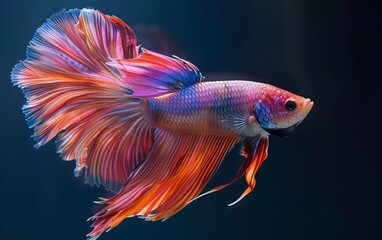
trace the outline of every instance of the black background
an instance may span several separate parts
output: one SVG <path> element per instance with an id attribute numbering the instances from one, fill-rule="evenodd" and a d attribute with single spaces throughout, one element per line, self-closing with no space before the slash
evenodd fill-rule
<path id="1" fill-rule="evenodd" d="M 269 155 L 257 176 L 257 186 L 249 196 L 233 207 L 226 206 L 236 199 L 247 186 L 243 180 L 227 189 L 198 200 L 167 221 L 150 223 L 137 218 L 128 219 L 99 239 L 340 239 L 370 239 L 381 238 L 381 168 L 380 131 L 382 63 L 381 46 L 382 21 L 380 8 L 371 1 L 246 0 L 224 1 L 213 0 L 155 1 L 144 0 L 116 1 L 96 0 L 28 1 L 0 1 L 1 16 L 0 61 L 1 152 L 0 169 L 0 239 L 85 239 L 85 234 L 91 230 L 86 220 L 100 208 L 91 203 L 99 196 L 109 196 L 103 189 L 86 186 L 82 179 L 73 177 L 74 162 L 60 161 L 53 143 L 36 150 L 21 110 L 25 100 L 20 90 L 12 86 L 9 75 L 13 66 L 25 57 L 25 49 L 34 32 L 52 14 L 62 9 L 93 7 L 107 14 L 118 16 L 135 29 L 141 43 L 152 50 L 177 55 L 192 62 L 203 72 L 207 79 L 219 76 L 240 76 L 269 83 L 313 99 L 315 104 L 311 113 L 288 139 L 271 137 Z M 239 155 L 240 148 L 235 148 L 226 158 L 209 187 L 230 181 L 243 160 Z"/>

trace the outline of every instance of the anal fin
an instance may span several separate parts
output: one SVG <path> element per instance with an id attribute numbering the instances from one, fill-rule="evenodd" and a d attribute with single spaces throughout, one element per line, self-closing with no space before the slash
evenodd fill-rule
<path id="1" fill-rule="evenodd" d="M 169 218 L 184 207 L 199 194 L 216 171 L 223 159 L 226 153 L 238 142 L 239 137 L 233 136 L 220 136 L 204 134 L 188 133 L 161 130 L 157 129 L 155 133 L 154 142 L 152 148 L 146 160 L 133 173 L 123 189 L 116 195 L 110 199 L 103 201 L 102 204 L 109 204 L 92 218 L 96 220 L 93 225 L 94 229 L 89 235 L 93 240 L 103 232 L 114 227 L 127 217 L 138 216 L 152 221 Z"/>

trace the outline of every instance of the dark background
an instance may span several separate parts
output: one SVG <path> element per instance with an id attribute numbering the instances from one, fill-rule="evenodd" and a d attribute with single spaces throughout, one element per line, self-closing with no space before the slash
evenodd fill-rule
<path id="1" fill-rule="evenodd" d="M 95 0 L 29 1 L 0 1 L 1 16 L 0 61 L 1 152 L 0 169 L 0 239 L 85 239 L 85 234 L 91 230 L 86 219 L 99 209 L 91 202 L 99 196 L 108 196 L 104 190 L 85 185 L 82 179 L 73 177 L 74 162 L 61 161 L 52 142 L 36 151 L 33 147 L 32 130 L 28 128 L 21 110 L 25 100 L 20 90 L 12 86 L 9 75 L 12 68 L 19 60 L 24 60 L 26 47 L 34 32 L 52 14 L 63 9 L 91 7 L 121 18 L 136 30 L 140 42 L 150 49 L 185 58 L 198 66 L 207 78 L 219 76 L 244 76 L 273 84 L 314 100 L 315 105 L 311 113 L 288 139 L 271 137 L 269 156 L 257 176 L 257 186 L 249 196 L 233 207 L 226 206 L 236 199 L 247 186 L 243 180 L 227 189 L 195 201 L 166 222 L 146 222 L 137 218 L 129 218 L 109 233 L 104 234 L 100 239 L 334 239 L 381 239 L 381 163 L 380 116 L 382 108 L 380 103 L 382 58 L 381 52 L 382 14 L 377 5 L 367 1 L 247 0 L 224 1 L 212 0 L 157 1 L 139 0 Z M 239 148 L 235 148 L 227 157 L 209 187 L 226 182 L 232 178 L 243 160 L 239 155 Z"/>

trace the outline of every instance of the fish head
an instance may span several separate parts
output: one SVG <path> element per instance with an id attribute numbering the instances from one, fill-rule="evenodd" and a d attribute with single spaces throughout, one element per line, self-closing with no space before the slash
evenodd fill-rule
<path id="1" fill-rule="evenodd" d="M 308 98 L 302 97 L 287 91 L 270 85 L 266 85 L 259 96 L 253 110 L 257 121 L 263 130 L 270 134 L 284 137 L 289 135 L 295 127 L 297 127 L 307 115 L 313 107 L 313 101 Z"/>

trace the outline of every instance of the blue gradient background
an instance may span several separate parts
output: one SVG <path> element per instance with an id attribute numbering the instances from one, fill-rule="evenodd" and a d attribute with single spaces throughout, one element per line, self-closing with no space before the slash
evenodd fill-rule
<path id="1" fill-rule="evenodd" d="M 9 75 L 14 64 L 25 58 L 26 47 L 34 32 L 52 14 L 63 9 L 91 7 L 121 18 L 135 30 L 143 46 L 155 51 L 174 54 L 193 62 L 207 78 L 246 78 L 270 83 L 315 100 L 315 105 L 311 113 L 289 138 L 270 137 L 269 156 L 258 173 L 256 188 L 249 196 L 233 207 L 226 206 L 236 199 L 246 187 L 244 179 L 223 191 L 199 199 L 165 222 L 146 222 L 137 218 L 127 219 L 115 229 L 103 235 L 100 239 L 339 239 L 373 239 L 381 236 L 381 180 L 380 121 L 378 117 L 381 107 L 379 95 L 382 69 L 381 43 L 382 21 L 379 8 L 370 2 L 359 1 L 253 0 L 220 1 L 216 0 L 155 1 L 141 0 L 92 0 L 33 1 L 16 0 L 0 2 L 1 15 L 0 62 L 0 105 L 2 116 L 0 120 L 0 213 L 0 239 L 57 239 L 84 239 L 90 228 L 86 220 L 100 208 L 91 203 L 99 196 L 109 196 L 103 189 L 86 186 L 82 179 L 73 177 L 74 162 L 61 161 L 52 142 L 37 150 L 33 148 L 32 130 L 28 129 L 21 110 L 25 100 L 20 90 L 11 85 Z M 226 158 L 208 188 L 228 181 L 233 177 L 243 160 L 238 146 Z"/>

